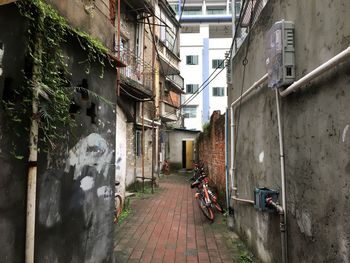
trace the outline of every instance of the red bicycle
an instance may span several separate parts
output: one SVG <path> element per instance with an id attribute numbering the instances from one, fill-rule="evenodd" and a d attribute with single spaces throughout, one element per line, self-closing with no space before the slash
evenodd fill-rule
<path id="1" fill-rule="evenodd" d="M 218 204 L 218 199 L 216 194 L 209 188 L 209 181 L 206 174 L 202 171 L 200 176 L 191 184 L 191 188 L 197 188 L 197 193 L 196 191 L 195 197 L 198 201 L 199 206 L 204 215 L 211 221 L 214 221 L 215 215 L 213 210 L 213 206 L 218 212 L 223 213 L 223 209 L 219 203 Z"/>

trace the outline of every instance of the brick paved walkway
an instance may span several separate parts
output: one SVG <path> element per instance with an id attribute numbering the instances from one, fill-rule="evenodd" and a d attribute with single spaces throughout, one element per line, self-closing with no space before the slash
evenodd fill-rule
<path id="1" fill-rule="evenodd" d="M 220 216 L 212 225 L 202 214 L 194 197 L 194 190 L 191 190 L 185 176 L 181 175 L 173 175 L 161 180 L 160 187 L 160 192 L 146 198 L 138 198 L 132 201 L 131 205 L 133 213 L 117 227 L 115 251 L 117 263 L 128 262 L 198 262 L 202 263 L 211 262 L 233 262 L 231 250 L 226 245 L 222 232 L 227 231 L 224 226 L 216 227 L 222 219 Z"/>

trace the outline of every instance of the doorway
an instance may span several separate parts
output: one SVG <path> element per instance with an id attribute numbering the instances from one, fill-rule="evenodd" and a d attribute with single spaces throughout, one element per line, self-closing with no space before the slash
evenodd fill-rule
<path id="1" fill-rule="evenodd" d="M 193 168 L 192 166 L 193 158 L 193 140 L 183 140 L 182 143 L 182 168 L 187 169 L 189 170 Z"/>

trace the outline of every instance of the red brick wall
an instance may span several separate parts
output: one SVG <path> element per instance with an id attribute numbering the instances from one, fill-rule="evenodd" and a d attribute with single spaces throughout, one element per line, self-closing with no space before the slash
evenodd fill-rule
<path id="1" fill-rule="evenodd" d="M 225 185 L 225 120 L 225 115 L 220 115 L 220 111 L 214 111 L 211 117 L 210 124 L 208 130 L 202 132 L 199 137 L 198 142 L 198 149 L 199 159 L 203 161 L 207 170 L 210 179 L 212 184 L 219 190 L 220 194 L 219 198 L 224 201 Z"/>

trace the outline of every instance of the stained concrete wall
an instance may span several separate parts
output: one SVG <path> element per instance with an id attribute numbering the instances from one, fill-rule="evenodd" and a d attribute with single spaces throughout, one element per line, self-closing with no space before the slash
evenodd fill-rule
<path id="1" fill-rule="evenodd" d="M 77 110 L 71 113 L 76 122 L 76 126 L 70 130 L 66 127 L 67 139 L 59 142 L 54 150 L 47 154 L 43 142 L 39 142 L 38 171 L 35 252 L 35 262 L 112 262 L 114 225 L 113 221 L 115 162 L 115 107 L 108 105 L 97 98 L 76 93 L 72 98 Z M 27 169 L 28 149 L 28 123 L 24 122 L 17 126 L 12 123 L 4 113 L 3 106 L 0 111 L 0 164 L 1 168 L 0 179 L 1 194 L 0 205 L 0 229 L 2 234 L 0 240 L 0 262 L 24 262 Z M 14 5 L 0 6 L 0 39 L 6 46 L 3 64 L 4 74 L 0 79 L 0 93 L 3 100 L 6 96 L 16 103 L 21 101 L 22 94 L 17 95 L 13 93 L 23 84 L 22 69 L 30 70 L 25 55 L 27 45 L 25 24 Z M 116 69 L 105 68 L 103 77 L 101 78 L 102 67 L 100 63 L 81 63 L 87 60 L 87 54 L 82 49 L 76 38 L 72 37 L 62 49 L 67 57 L 68 71 L 73 74 L 65 76 L 72 86 L 78 86 L 85 82 L 85 87 L 93 92 L 114 102 L 115 95 Z M 85 73 L 90 66 L 90 74 Z"/>
<path id="2" fill-rule="evenodd" d="M 12 128 L 8 123 L 13 123 L 4 111 L 2 101 L 12 101 L 17 97 L 14 92 L 17 87 L 24 84 L 23 76 L 21 72 L 25 67 L 25 60 L 23 54 L 23 47 L 26 46 L 25 26 L 14 5 L 0 6 L 0 42 L 2 42 L 4 47 L 4 55 L 2 61 L 3 73 L 0 77 L 0 149 L 0 228 L 1 233 L 0 238 L 0 262 L 23 262 L 24 255 L 25 231 L 25 222 L 26 178 L 27 164 L 15 156 L 22 156 L 24 160 L 28 160 L 28 149 L 19 146 L 28 144 L 28 132 L 23 129 L 21 123 Z"/>
<path id="3" fill-rule="evenodd" d="M 173 168 L 182 168 L 183 163 L 182 162 L 182 154 L 183 156 L 182 149 L 182 142 L 185 140 L 193 140 L 194 144 L 193 143 L 194 156 L 195 158 L 195 153 L 196 149 L 195 144 L 196 139 L 199 133 L 199 131 L 184 130 L 179 129 L 175 129 L 173 130 L 169 130 L 164 137 L 165 145 L 165 154 L 167 159 L 169 159 L 170 166 L 171 170 Z"/>
<path id="4" fill-rule="evenodd" d="M 350 176 L 350 136 L 348 131 L 350 123 L 350 94 L 349 90 L 350 74 L 350 62 L 347 61 L 312 81 L 306 90 L 298 91 L 282 99 L 282 117 L 286 164 L 287 217 L 289 262 L 350 262 L 350 226 L 349 222 L 350 210 L 349 194 Z M 248 63 L 245 74 L 244 91 L 265 74 L 266 48 L 267 32 L 274 23 L 282 19 L 293 21 L 295 25 L 296 79 L 300 78 L 350 45 L 350 2 L 346 0 L 334 1 L 270 0 L 265 7 L 259 20 L 252 30 L 249 44 L 246 40 L 233 61 L 233 86 L 229 88 L 229 103 L 239 96 L 242 87 L 243 73 L 242 62 L 248 46 Z M 281 191 L 275 93 L 267 88 L 262 88 L 244 101 L 241 110 L 237 149 L 237 180 L 239 197 L 253 199 L 254 187 L 267 186 Z M 236 229 L 263 262 L 281 262 L 281 252 L 278 216 L 274 214 L 266 214 L 258 212 L 250 205 L 234 203 Z"/>

